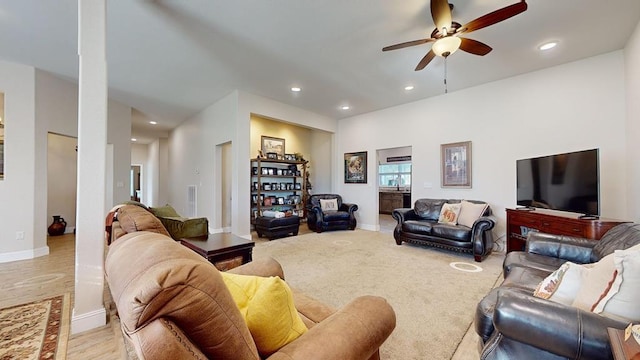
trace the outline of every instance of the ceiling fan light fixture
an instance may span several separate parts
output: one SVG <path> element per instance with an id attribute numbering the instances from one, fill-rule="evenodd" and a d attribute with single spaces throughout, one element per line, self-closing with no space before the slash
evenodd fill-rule
<path id="1" fill-rule="evenodd" d="M 452 54 L 460 48 L 461 42 L 461 38 L 454 36 L 449 36 L 438 39 L 432 46 L 432 51 L 437 55 L 442 57 L 446 57 Z"/>

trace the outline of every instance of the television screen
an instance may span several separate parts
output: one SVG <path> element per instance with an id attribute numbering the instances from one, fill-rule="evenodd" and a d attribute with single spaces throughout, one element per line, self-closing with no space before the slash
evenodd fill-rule
<path id="1" fill-rule="evenodd" d="M 579 213 L 586 215 L 599 215 L 599 178 L 598 149 L 589 150 L 525 159 L 517 160 L 517 204 L 521 206 L 551 209 Z"/>

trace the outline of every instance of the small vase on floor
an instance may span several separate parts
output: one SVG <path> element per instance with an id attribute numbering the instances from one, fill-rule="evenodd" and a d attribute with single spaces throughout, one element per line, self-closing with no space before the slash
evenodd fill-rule
<path id="1" fill-rule="evenodd" d="M 58 215 L 54 215 L 52 224 L 48 227 L 48 232 L 50 236 L 56 236 L 64 234 L 66 227 L 67 223 L 66 222 L 62 217 Z"/>

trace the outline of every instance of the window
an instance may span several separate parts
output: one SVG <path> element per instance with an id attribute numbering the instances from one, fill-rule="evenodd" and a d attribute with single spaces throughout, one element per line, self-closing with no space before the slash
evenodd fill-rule
<path id="1" fill-rule="evenodd" d="M 378 174 L 379 172 L 379 187 L 407 187 L 411 186 L 411 163 L 399 163 L 397 164 L 389 164 L 379 165 Z"/>

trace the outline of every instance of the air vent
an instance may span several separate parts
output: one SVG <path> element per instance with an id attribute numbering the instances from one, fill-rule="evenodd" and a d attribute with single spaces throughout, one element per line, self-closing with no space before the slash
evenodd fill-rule
<path id="1" fill-rule="evenodd" d="M 197 203 L 197 187 L 194 185 L 189 185 L 187 189 L 187 217 L 196 217 Z"/>

